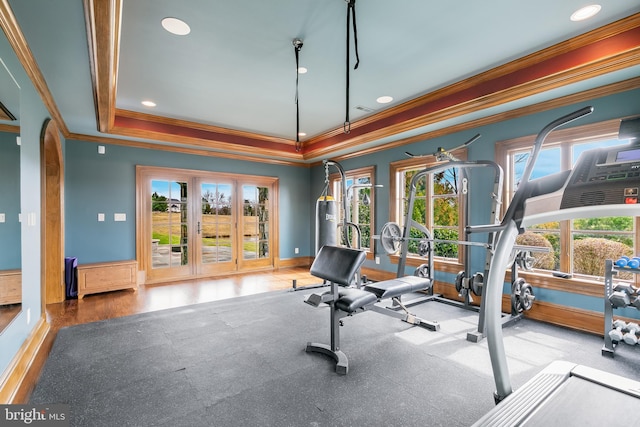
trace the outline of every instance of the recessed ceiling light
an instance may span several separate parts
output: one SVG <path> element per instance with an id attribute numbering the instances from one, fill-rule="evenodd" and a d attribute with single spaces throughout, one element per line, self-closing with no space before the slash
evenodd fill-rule
<path id="1" fill-rule="evenodd" d="M 155 107 L 156 105 L 156 103 L 152 101 L 149 100 L 141 101 L 142 105 L 149 107 Z"/>
<path id="2" fill-rule="evenodd" d="M 393 101 L 393 98 L 391 96 L 382 96 L 378 98 L 377 99 L 376 101 L 381 104 L 391 103 L 389 102 Z"/>
<path id="3" fill-rule="evenodd" d="M 589 18 L 597 14 L 601 10 L 601 6 L 597 4 L 589 5 L 579 9 L 573 13 L 570 17 L 571 21 L 581 21 Z"/>
<path id="4" fill-rule="evenodd" d="M 308 72 L 308 69 L 305 67 L 298 67 L 298 69 L 297 69 L 299 74 L 304 74 Z"/>
<path id="5" fill-rule="evenodd" d="M 190 33 L 190 28 L 188 24 L 181 20 L 176 18 L 171 17 L 167 17 L 161 21 L 163 28 L 169 32 L 176 35 L 186 35 Z"/>

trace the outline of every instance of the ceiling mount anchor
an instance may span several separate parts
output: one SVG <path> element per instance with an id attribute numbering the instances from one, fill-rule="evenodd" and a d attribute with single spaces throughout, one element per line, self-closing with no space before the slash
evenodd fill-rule
<path id="1" fill-rule="evenodd" d="M 300 153 L 302 146 L 299 138 L 300 136 L 300 130 L 299 121 L 300 116 L 299 109 L 299 103 L 298 101 L 299 97 L 298 93 L 299 83 L 299 53 L 301 50 L 303 45 L 303 41 L 298 38 L 294 38 L 292 42 L 294 49 L 295 56 L 296 60 L 296 88 L 295 93 L 296 115 L 296 130 L 295 151 Z"/>

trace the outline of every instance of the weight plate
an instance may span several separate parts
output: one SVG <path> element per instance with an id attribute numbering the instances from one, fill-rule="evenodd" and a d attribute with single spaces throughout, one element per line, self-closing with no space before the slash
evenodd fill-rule
<path id="1" fill-rule="evenodd" d="M 421 265 L 417 267 L 414 273 L 415 276 L 422 278 L 429 278 L 429 268 L 428 264 L 421 264 Z"/>
<path id="2" fill-rule="evenodd" d="M 425 240 L 421 240 L 419 243 L 418 248 L 418 254 L 423 257 L 429 254 L 430 250 L 430 244 L 429 242 Z"/>
<path id="3" fill-rule="evenodd" d="M 456 275 L 455 282 L 455 288 L 457 292 L 461 292 L 461 291 L 463 287 L 463 281 L 466 275 L 467 274 L 463 271 L 461 271 Z"/>
<path id="4" fill-rule="evenodd" d="M 522 305 L 522 302 L 520 298 L 522 288 L 526 283 L 523 278 L 518 278 L 512 283 L 511 292 L 511 303 L 513 311 L 517 313 L 521 313 L 524 309 Z"/>
<path id="5" fill-rule="evenodd" d="M 390 255 L 395 253 L 399 250 L 400 246 L 399 240 L 402 236 L 401 230 L 398 224 L 394 222 L 388 222 L 381 228 L 380 241 L 382 246 L 385 252 Z"/>
<path id="6" fill-rule="evenodd" d="M 526 270 L 532 270 L 534 265 L 535 259 L 531 253 L 530 251 L 525 251 L 522 256 L 523 260 L 523 268 Z"/>
<path id="7" fill-rule="evenodd" d="M 533 294 L 533 290 L 531 285 L 527 283 L 521 286 L 520 295 L 520 304 L 525 311 L 530 310 L 533 304 L 533 301 L 535 298 Z"/>
<path id="8" fill-rule="evenodd" d="M 483 274 L 479 272 L 477 272 L 471 277 L 470 282 L 470 286 L 471 290 L 475 295 L 480 296 L 482 295 L 483 286 L 484 278 Z"/>

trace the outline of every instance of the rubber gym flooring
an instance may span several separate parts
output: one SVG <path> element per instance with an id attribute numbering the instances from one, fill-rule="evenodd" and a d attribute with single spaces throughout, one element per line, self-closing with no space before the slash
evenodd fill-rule
<path id="1" fill-rule="evenodd" d="M 343 319 L 341 348 L 349 358 L 349 372 L 346 376 L 336 375 L 332 358 L 304 351 L 307 341 L 329 343 L 329 308 L 315 308 L 302 302 L 311 291 L 277 291 L 61 328 L 31 399 L 30 404 L 70 404 L 72 426 L 469 426 L 493 407 L 494 383 L 485 339 L 479 343 L 466 342 L 466 333 L 476 328 L 477 314 L 433 301 L 412 307 L 413 312 L 424 319 L 440 321 L 441 329 L 435 333 L 371 311 Z M 553 360 L 562 359 L 640 380 L 640 348 L 619 345 L 614 359 L 601 357 L 602 338 L 525 319 L 503 330 L 514 389 L 520 386 Z"/>

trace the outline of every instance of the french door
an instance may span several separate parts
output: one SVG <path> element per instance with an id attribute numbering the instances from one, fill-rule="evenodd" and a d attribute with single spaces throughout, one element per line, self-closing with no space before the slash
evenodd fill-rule
<path id="1" fill-rule="evenodd" d="M 277 179 L 273 178 L 148 167 L 138 167 L 138 259 L 149 283 L 186 278 L 203 277 L 248 270 L 269 268 L 274 266 L 275 204 L 277 189 Z"/>

